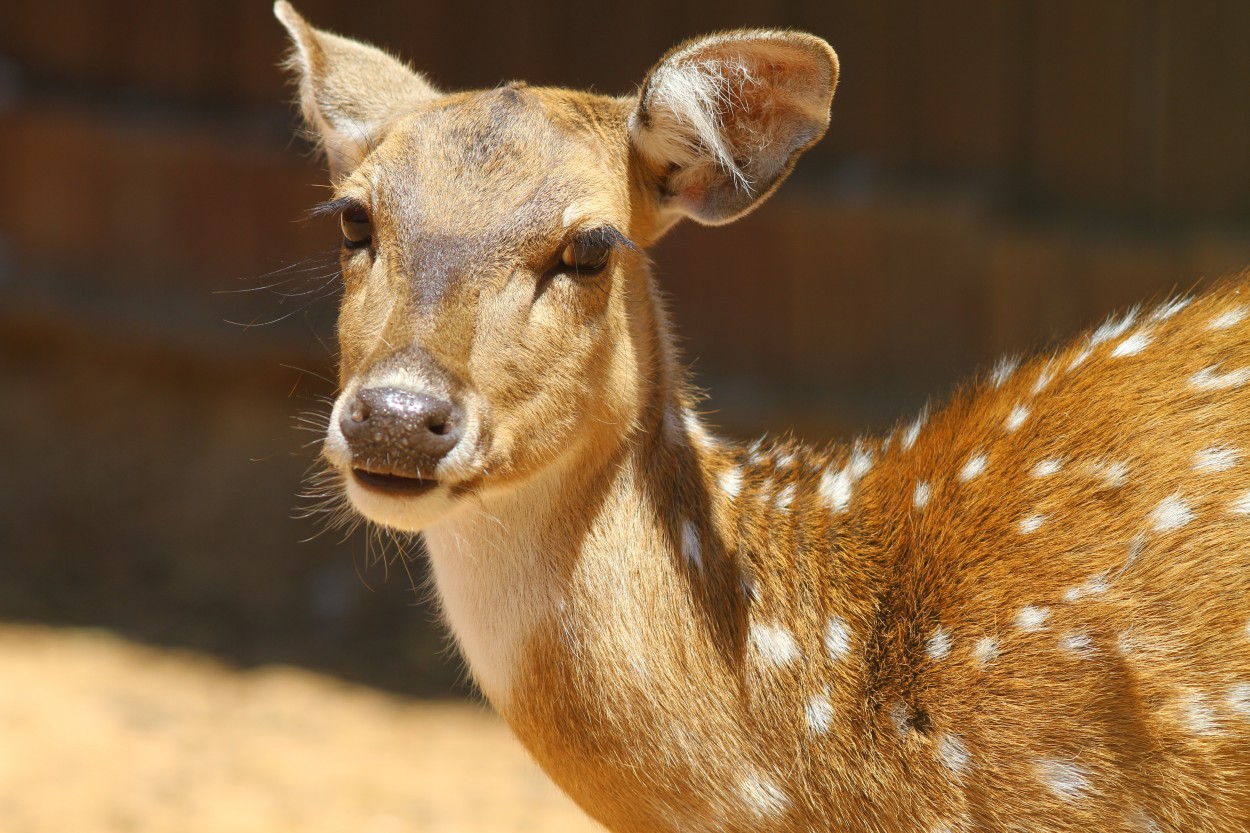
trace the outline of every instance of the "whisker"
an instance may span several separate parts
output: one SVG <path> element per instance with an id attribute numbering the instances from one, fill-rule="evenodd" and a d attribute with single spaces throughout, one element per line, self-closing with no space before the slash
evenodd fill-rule
<path id="1" fill-rule="evenodd" d="M 279 366 L 312 376 L 333 385 L 337 385 L 337 382 L 321 374 L 303 367 L 281 362 Z M 323 396 L 318 399 L 327 403 L 332 403 L 332 399 Z"/>

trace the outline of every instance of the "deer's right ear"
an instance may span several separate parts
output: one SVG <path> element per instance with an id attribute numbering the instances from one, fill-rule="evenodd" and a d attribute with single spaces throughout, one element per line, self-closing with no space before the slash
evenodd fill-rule
<path id="1" fill-rule="evenodd" d="M 324 148 L 332 178 L 337 179 L 351 172 L 376 144 L 393 118 L 437 96 L 438 92 L 419 74 L 381 50 L 313 27 L 304 20 L 286 0 L 278 0 L 274 6 L 274 14 L 287 30 L 294 45 L 287 65 L 298 75 L 300 103 L 306 122 Z"/>
<path id="2" fill-rule="evenodd" d="M 658 192 L 661 209 L 672 220 L 684 215 L 711 226 L 732 221 L 758 206 L 788 174 L 800 154 L 823 135 L 829 123 L 829 111 L 838 76 L 836 53 L 822 39 L 805 33 L 771 30 L 740 30 L 697 39 L 672 50 L 647 74 L 629 125 L 631 142 L 647 168 Z"/>

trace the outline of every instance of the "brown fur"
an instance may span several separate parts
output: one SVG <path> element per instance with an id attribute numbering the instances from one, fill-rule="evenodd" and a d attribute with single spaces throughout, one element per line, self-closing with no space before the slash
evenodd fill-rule
<path id="1" fill-rule="evenodd" d="M 376 245 L 345 253 L 340 337 L 344 394 L 378 380 L 438 390 L 462 403 L 477 419 L 471 457 L 445 472 L 445 497 L 400 499 L 350 492 L 362 512 L 381 523 L 426 531 L 440 595 L 476 680 L 549 775 L 612 831 L 863 831 L 867 833 L 1244 831 L 1250 828 L 1250 411 L 1250 314 L 1250 279 L 1234 281 L 1182 308 L 1171 304 L 1106 327 L 1050 355 L 968 387 L 943 408 L 886 436 L 823 450 L 792 442 L 743 446 L 714 438 L 699 423 L 643 256 L 622 246 L 602 274 L 577 276 L 552 267 L 578 223 L 610 223 L 643 249 L 683 216 L 719 223 L 759 204 L 821 131 L 837 69 L 831 51 L 809 35 L 730 33 L 676 49 L 649 76 L 641 101 L 514 85 L 487 92 L 437 95 L 373 53 L 353 70 L 302 64 L 304 105 L 312 125 L 340 123 L 334 108 L 372 93 L 359 67 L 382 67 L 388 89 L 364 154 L 339 171 L 335 193 L 369 207 Z M 744 190 L 679 116 L 684 84 L 650 97 L 652 81 L 715 64 L 718 84 L 745 72 L 751 87 L 706 97 L 725 145 L 758 155 L 740 161 L 760 187 Z M 323 38 L 282 3 L 278 12 L 307 56 Z M 326 455 L 351 491 L 351 460 L 329 439 Z M 780 135 L 793 150 L 764 160 L 752 141 Z"/>
<path id="2" fill-rule="evenodd" d="M 703 576 L 654 570 L 667 603 L 653 605 L 647 648 L 656 665 L 679 669 L 661 683 L 605 661 L 590 668 L 562 635 L 589 627 L 590 621 L 560 625 L 532 655 L 528 699 L 517 731 L 542 737 L 535 754 L 571 794 L 596 808 L 612 830 L 667 829 L 641 809 L 658 798 L 661 817 L 682 806 L 692 816 L 675 829 L 762 829 L 750 815 L 717 819 L 716 793 L 735 783 L 744 760 L 772 774 L 797 805 L 770 830 L 968 830 L 1104 831 L 1165 830 L 1241 831 L 1250 826 L 1250 715 L 1234 708 L 1230 693 L 1250 681 L 1250 518 L 1228 510 L 1250 487 L 1244 455 L 1227 471 L 1194 471 L 1195 454 L 1216 444 L 1244 450 L 1250 431 L 1250 390 L 1198 392 L 1186 382 L 1205 366 L 1250 367 L 1250 319 L 1219 333 L 1203 333 L 1205 324 L 1250 297 L 1250 282 L 1243 279 L 1207 296 L 1165 321 L 1140 323 L 1068 371 L 1088 339 L 1021 367 L 1000 387 L 985 382 L 970 387 L 924 424 L 910 449 L 903 449 L 904 426 L 887 438 L 862 442 L 874 461 L 845 512 L 832 514 L 819 493 L 820 473 L 845 466 L 850 448 L 827 453 L 786 444 L 755 450 L 723 443 L 695 449 L 704 493 L 679 497 L 688 516 L 708 518 Z M 743 645 L 747 618 L 785 623 L 803 656 L 783 670 L 764 669 Z M 1082 801 L 1067 801 L 1045 789 L 1035 769 L 1037 760 L 1072 762 L 1087 782 Z M 840 615 L 856 635 L 849 661 L 832 662 L 822 647 L 824 621 Z M 1151 512 L 1175 492 L 1191 507 L 1195 518 L 1174 532 L 1153 530 Z M 701 513 L 697 504 L 717 491 L 715 475 L 734 464 L 746 472 L 739 497 Z M 828 687 L 834 728 L 813 738 L 804 724 L 804 699 Z M 936 745 L 955 734 L 970 755 L 962 778 L 941 766 Z M 1128 335 L 1147 329 L 1155 340 L 1137 356 L 1109 356 Z M 1013 621 L 1026 604 L 1050 609 L 1041 630 L 1023 632 Z M 940 660 L 927 655 L 926 642 L 940 626 L 948 631 L 951 648 Z M 986 453 L 985 472 L 963 483 L 958 475 L 971 455 Z M 997 656 L 982 667 L 973 650 L 982 637 L 998 639 Z M 722 572 L 747 575 L 756 599 L 750 606 Z M 1023 403 L 1031 413 L 1015 431 L 1005 430 L 1010 411 Z M 775 507 L 776 494 L 791 483 L 797 487 L 790 511 Z M 892 726 L 891 707 L 902 702 L 908 719 L 902 735 Z M 1105 464 L 1126 463 L 1124 483 L 1108 483 Z M 917 482 L 931 483 L 929 502 L 917 509 L 913 499 Z M 1047 518 L 1035 531 L 1022 534 L 1020 521 L 1040 511 Z M 718 621 L 699 608 L 705 593 L 719 599 Z M 1057 473 L 1032 477 L 1037 462 L 1062 460 Z M 638 552 L 655 549 L 678 560 L 671 544 L 639 542 Z M 605 759 L 617 763 L 612 775 L 587 783 Z M 549 726 L 580 725 L 575 737 L 553 737 Z M 1087 635 L 1079 650 L 1064 650 L 1061 639 Z M 1049 368 L 1055 376 L 1039 393 L 1032 390 Z M 651 507 L 657 516 L 679 514 L 670 505 Z M 593 596 L 569 607 L 591 609 Z"/>

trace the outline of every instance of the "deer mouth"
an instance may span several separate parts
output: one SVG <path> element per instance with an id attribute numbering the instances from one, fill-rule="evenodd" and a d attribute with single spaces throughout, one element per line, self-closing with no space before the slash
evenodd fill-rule
<path id="1" fill-rule="evenodd" d="M 371 491 L 390 496 L 416 496 L 427 493 L 438 487 L 439 481 L 435 479 L 429 479 L 384 472 L 371 471 L 363 468 L 352 468 L 352 478 L 361 486 Z"/>

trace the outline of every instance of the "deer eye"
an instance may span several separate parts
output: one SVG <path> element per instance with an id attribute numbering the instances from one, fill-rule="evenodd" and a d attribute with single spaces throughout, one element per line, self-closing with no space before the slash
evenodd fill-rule
<path id="1" fill-rule="evenodd" d="M 579 235 L 563 249 L 560 259 L 562 267 L 578 274 L 592 274 L 601 271 L 609 262 L 614 246 L 614 241 L 604 239 L 604 235 L 591 234 Z"/>
<path id="2" fill-rule="evenodd" d="M 344 240 L 344 246 L 349 249 L 359 249 L 369 246 L 372 240 L 373 230 L 372 223 L 367 211 L 362 206 L 353 206 L 344 210 L 340 216 L 340 222 Z"/>

